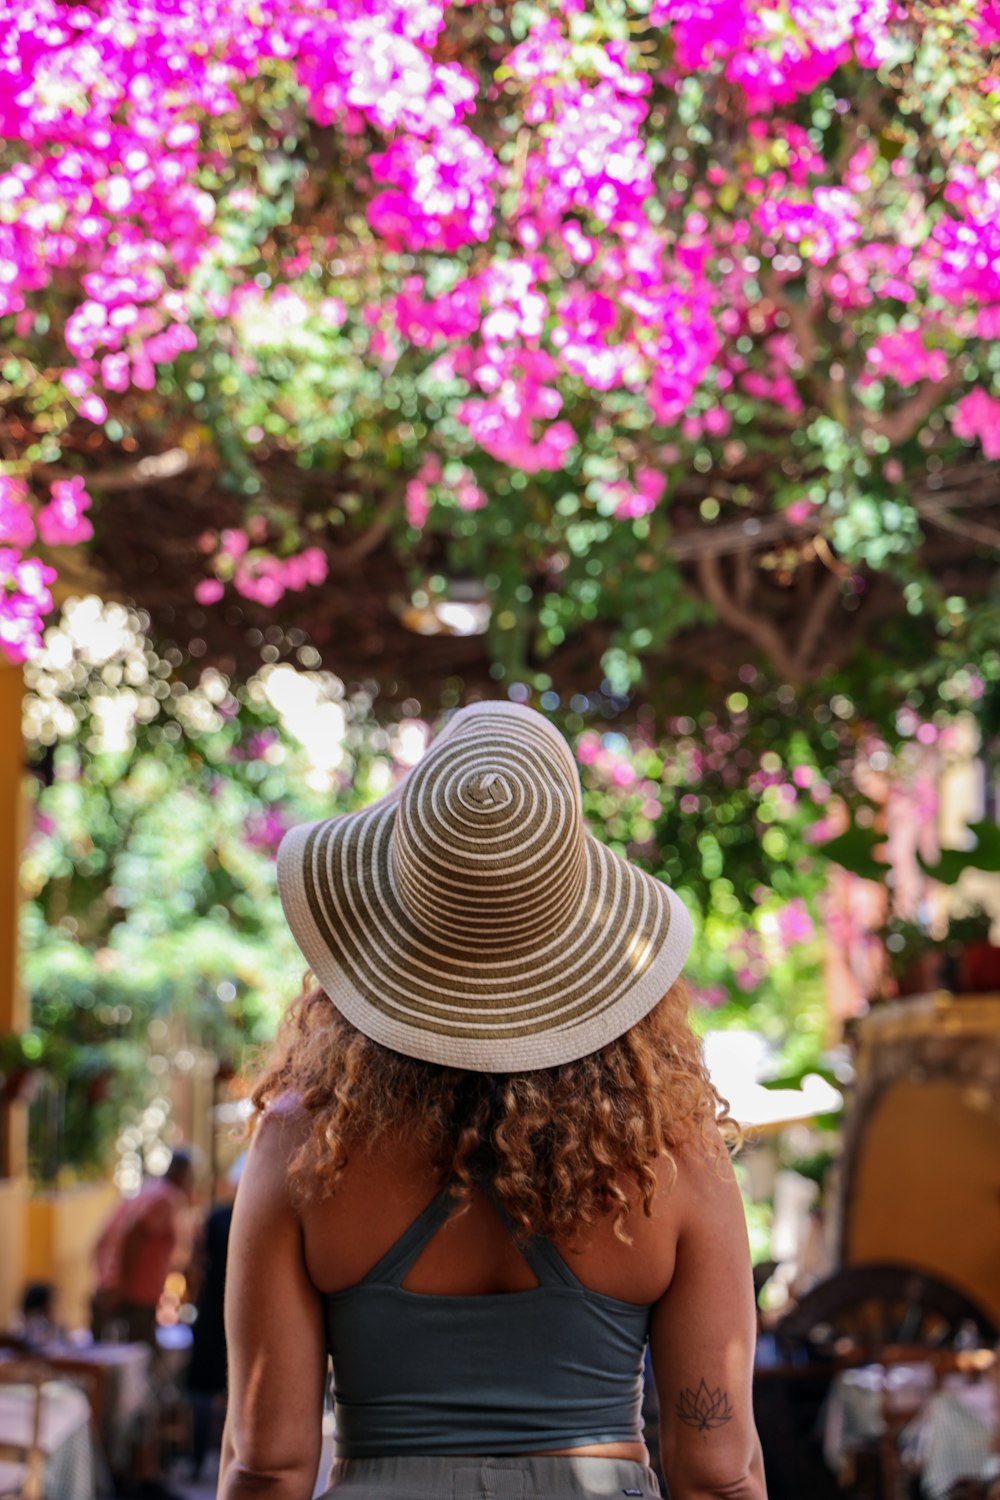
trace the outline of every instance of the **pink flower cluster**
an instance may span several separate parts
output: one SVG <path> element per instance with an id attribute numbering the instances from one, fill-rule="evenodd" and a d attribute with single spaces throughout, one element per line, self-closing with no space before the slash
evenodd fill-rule
<path id="1" fill-rule="evenodd" d="M 441 381 L 466 383 L 457 407 L 467 445 L 524 472 L 559 471 L 579 447 L 566 402 L 596 391 L 630 403 L 637 427 L 665 427 L 685 442 L 725 438 L 741 396 L 793 413 L 803 410 L 803 351 L 755 277 L 843 320 L 855 314 L 869 378 L 943 380 L 951 348 L 1000 337 L 1000 185 L 959 155 L 931 193 L 911 152 L 885 157 L 873 138 L 861 139 L 844 164 L 823 160 L 820 137 L 782 111 L 825 84 L 835 111 L 850 111 L 850 77 L 893 59 L 906 16 L 896 0 L 643 0 L 634 30 L 579 26 L 586 0 L 534 5 L 528 34 L 504 56 L 484 43 L 482 70 L 454 61 L 449 0 L 112 0 L 90 7 L 53 0 L 0 0 L 0 316 L 39 368 L 57 370 L 67 414 L 113 429 L 117 398 L 154 389 L 166 366 L 196 351 L 204 317 L 234 320 L 247 374 L 259 349 L 294 343 L 299 331 L 343 326 L 379 375 L 411 348 L 424 352 Z M 235 219 L 262 204 L 265 178 L 210 187 L 228 173 L 219 140 L 254 128 L 260 94 L 278 76 L 319 128 L 340 132 L 334 146 L 386 258 L 380 265 L 365 229 L 343 228 L 363 305 L 350 309 L 316 279 L 343 254 L 330 229 L 298 237 L 266 287 L 243 279 L 226 236 Z M 326 576 L 320 548 L 277 559 L 248 531 L 243 548 L 221 546 L 198 593 L 208 603 L 228 585 L 265 605 Z M 694 73 L 742 113 L 723 153 L 696 172 L 692 156 L 664 161 L 662 99 Z M 9 550 L 84 542 L 92 533 L 84 480 L 59 481 L 44 503 L 8 486 L 0 495 L 0 542 Z M 486 497 L 462 460 L 434 475 L 432 454 L 406 491 L 410 520 L 422 526 L 435 502 L 476 510 Z M 605 493 L 620 520 L 649 514 L 663 494 L 660 469 L 628 459 Z M 996 453 L 994 397 L 977 388 L 956 404 L 953 431 Z M 985 49 L 1000 35 L 998 0 L 983 0 L 969 24 Z M 663 29 L 665 67 L 649 63 L 648 26 Z M 886 307 L 878 332 L 866 308 Z"/>
<path id="2" fill-rule="evenodd" d="M 284 814 L 279 807 L 269 806 L 260 811 L 252 814 L 245 819 L 243 830 L 244 841 L 251 847 L 269 855 L 274 855 L 287 829 L 287 822 Z"/>
<path id="3" fill-rule="evenodd" d="M 0 545 L 25 550 L 34 542 L 36 535 L 35 521 L 27 485 L 20 479 L 0 475 Z"/>
<path id="4" fill-rule="evenodd" d="M 1000 0 L 979 0 L 970 21 L 970 25 L 977 44 L 984 49 L 1000 48 Z"/>
<path id="5" fill-rule="evenodd" d="M 235 592 L 268 608 L 275 605 L 287 591 L 300 592 L 309 587 L 319 586 L 327 579 L 328 567 L 326 555 L 320 547 L 311 547 L 291 556 L 280 558 L 260 547 L 251 548 L 250 532 L 232 527 L 223 531 L 218 539 L 210 532 L 203 539 L 203 550 L 214 553 L 212 560 L 215 576 L 201 579 L 194 588 L 195 599 L 205 607 L 223 599 L 226 582 L 231 581 Z M 250 524 L 261 541 L 266 535 L 266 528 Z"/>
<path id="6" fill-rule="evenodd" d="M 636 362 L 636 351 L 619 335 L 620 307 L 607 293 L 588 290 L 581 284 L 562 298 L 557 306 L 558 322 L 551 335 L 552 346 L 559 353 L 563 366 L 594 390 L 609 390 L 622 384 L 629 370 Z"/>
<path id="7" fill-rule="evenodd" d="M 623 96 L 613 84 L 603 82 L 589 88 L 578 85 L 564 89 L 558 113 L 542 138 L 542 148 L 529 156 L 523 191 L 538 225 L 552 225 L 574 212 L 592 216 L 605 229 L 641 221 L 643 207 L 653 191 L 653 173 L 640 132 L 647 111 L 645 104 Z M 637 78 L 636 82 L 648 87 L 648 81 Z"/>
<path id="8" fill-rule="evenodd" d="M 488 240 L 494 221 L 493 183 L 500 169 L 486 146 L 463 124 L 443 128 L 436 133 L 433 151 L 428 151 L 427 144 L 415 136 L 397 137 L 384 153 L 376 153 L 369 159 L 373 181 L 387 185 L 373 196 L 368 208 L 369 223 L 390 247 L 411 252 L 429 250 L 451 252 L 462 246 Z"/>
<path id="9" fill-rule="evenodd" d="M 890 378 L 905 386 L 924 380 L 940 382 L 946 378 L 949 368 L 949 359 L 944 350 L 939 348 L 929 348 L 925 342 L 924 328 L 899 328 L 893 333 L 883 334 L 872 343 L 866 354 L 873 378 Z"/>
<path id="10" fill-rule="evenodd" d="M 481 398 L 469 398 L 458 407 L 458 417 L 468 428 L 473 441 L 505 465 L 530 473 L 560 469 L 578 437 L 566 419 L 551 421 L 562 409 L 562 397 L 554 387 L 555 361 L 545 351 L 524 349 L 498 353 L 483 373 L 484 382 L 495 387 L 494 393 Z"/>
<path id="11" fill-rule="evenodd" d="M 602 486 L 604 498 L 613 501 L 615 517 L 620 520 L 637 519 L 650 514 L 661 500 L 666 489 L 666 477 L 658 471 L 644 466 L 638 466 L 633 481 L 626 479 L 611 482 Z"/>
<path id="12" fill-rule="evenodd" d="M 419 530 L 425 525 L 435 501 L 455 505 L 461 510 L 470 512 L 482 509 L 487 503 L 487 497 L 466 465 L 456 460 L 444 466 L 436 453 L 429 453 L 425 457 L 417 473 L 408 483 L 405 490 L 405 512 L 409 525 Z"/>
<path id="13" fill-rule="evenodd" d="M 0 546 L 0 647 L 9 659 L 16 662 L 25 660 L 40 648 L 42 621 L 53 605 L 50 587 L 56 576 L 55 570 L 38 559 L 23 557 L 17 549 Z"/>
<path id="14" fill-rule="evenodd" d="M 685 72 L 696 72 L 717 59 L 730 57 L 746 46 L 751 30 L 753 11 L 749 0 L 655 0 L 649 14 L 650 24 L 657 26 L 669 25 L 672 31 L 678 66 Z"/>
<path id="15" fill-rule="evenodd" d="M 977 439 L 981 442 L 984 456 L 990 460 L 1000 459 L 1000 400 L 992 396 L 984 389 L 977 387 L 955 403 L 955 415 L 951 426 L 956 436 L 968 441 Z"/>
<path id="16" fill-rule="evenodd" d="M 956 210 L 956 217 L 942 217 L 932 232 L 933 259 L 930 280 L 931 290 L 954 305 L 968 304 L 981 307 L 1000 304 L 1000 181 L 994 172 L 980 179 L 971 167 L 961 166 L 954 171 L 945 192 L 946 201 Z"/>
<path id="17" fill-rule="evenodd" d="M 0 474 L 0 646 L 12 660 L 22 660 L 35 651 L 40 643 L 44 616 L 53 608 L 49 586 L 57 576 L 53 567 L 22 554 L 40 538 L 45 546 L 72 545 L 91 539 L 93 528 L 85 513 L 92 502 L 81 477 L 52 482 L 48 501 L 36 512 L 28 485 L 20 478 Z"/>
<path id="18" fill-rule="evenodd" d="M 905 18 L 905 10 L 896 0 L 787 0 L 779 17 L 775 7 L 750 0 L 655 0 L 649 15 L 652 25 L 669 25 L 673 34 L 678 66 L 685 72 L 698 72 L 715 63 L 723 63 L 726 77 L 743 90 L 749 111 L 762 114 L 812 91 L 852 58 L 865 68 L 877 68 L 893 54 L 893 26 Z"/>
<path id="19" fill-rule="evenodd" d="M 778 935 L 784 949 L 810 942 L 815 935 L 815 925 L 804 900 L 800 898 L 793 898 L 777 911 L 775 919 Z"/>
<path id="20" fill-rule="evenodd" d="M 819 266 L 826 266 L 838 252 L 861 237 L 862 227 L 857 217 L 858 207 L 854 196 L 844 188 L 816 188 L 810 200 L 797 201 L 769 198 L 754 211 L 753 220 L 768 238 L 783 239 L 796 246 L 804 258 Z"/>
<path id="21" fill-rule="evenodd" d="M 92 503 L 82 477 L 77 476 L 70 480 L 54 482 L 51 487 L 51 499 L 38 513 L 37 522 L 40 537 L 46 545 L 75 545 L 91 539 L 94 528 L 85 513 Z"/>

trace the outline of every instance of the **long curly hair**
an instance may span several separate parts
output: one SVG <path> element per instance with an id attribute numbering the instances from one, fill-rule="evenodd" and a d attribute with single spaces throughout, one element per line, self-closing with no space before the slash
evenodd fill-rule
<path id="1" fill-rule="evenodd" d="M 529 1072 L 496 1074 L 451 1068 L 414 1059 L 382 1046 L 356 1029 L 307 976 L 302 993 L 290 1008 L 251 1095 L 258 1119 L 280 1098 L 293 1096 L 311 1127 L 290 1162 L 290 1184 L 307 1197 L 332 1194 L 352 1153 L 370 1149 L 383 1135 L 403 1136 L 426 1152 L 441 1182 L 451 1180 L 458 1205 L 468 1204 L 477 1182 L 487 1179 L 519 1235 L 571 1238 L 601 1217 L 613 1213 L 615 1236 L 628 1243 L 626 1221 L 636 1199 L 649 1216 L 659 1181 L 654 1164 L 665 1160 L 673 1185 L 678 1150 L 696 1137 L 721 1154 L 717 1125 L 727 1137 L 739 1136 L 725 1103 L 711 1083 L 687 1017 L 687 992 L 679 980 L 644 1018 L 602 1049 L 570 1063 Z"/>

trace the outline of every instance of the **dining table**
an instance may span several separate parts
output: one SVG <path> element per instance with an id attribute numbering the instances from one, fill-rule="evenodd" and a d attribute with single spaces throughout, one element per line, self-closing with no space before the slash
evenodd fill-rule
<path id="1" fill-rule="evenodd" d="M 57 1373 L 79 1384 L 89 1400 L 95 1429 L 107 1464 L 112 1473 L 122 1473 L 128 1466 L 137 1423 L 148 1408 L 151 1355 L 150 1347 L 144 1342 L 103 1342 L 70 1338 L 50 1342 L 35 1352 Z"/>
<path id="2" fill-rule="evenodd" d="M 932 1395 L 921 1413 L 901 1435 L 900 1446 L 919 1474 L 921 1493 L 928 1500 L 944 1500 L 961 1480 L 988 1482 L 1000 1476 L 1000 1406 L 996 1384 L 992 1381 L 967 1382 L 948 1376 L 940 1389 Z"/>
<path id="3" fill-rule="evenodd" d="M 872 1444 L 884 1452 L 886 1473 L 914 1475 L 924 1500 L 944 1500 L 961 1480 L 988 1481 L 1000 1476 L 1000 1406 L 996 1381 L 985 1377 L 989 1355 L 984 1351 L 983 1370 L 944 1370 L 931 1360 L 889 1364 L 875 1363 L 842 1370 L 833 1379 L 825 1409 L 823 1449 L 826 1460 L 833 1473 L 850 1474 L 852 1455 Z"/>
<path id="4" fill-rule="evenodd" d="M 40 1387 L 40 1421 L 39 1444 L 44 1456 L 42 1479 L 44 1500 L 94 1500 L 98 1493 L 99 1463 L 92 1434 L 90 1405 L 86 1396 L 76 1385 L 53 1378 Z M 35 1411 L 36 1391 L 32 1385 L 0 1385 L 0 1441 L 25 1448 L 30 1445 Z"/>

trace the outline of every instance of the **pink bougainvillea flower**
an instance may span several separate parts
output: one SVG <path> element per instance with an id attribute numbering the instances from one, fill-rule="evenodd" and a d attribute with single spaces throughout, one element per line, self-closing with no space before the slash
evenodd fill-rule
<path id="1" fill-rule="evenodd" d="M 72 545 L 92 539 L 93 526 L 85 514 L 92 502 L 85 485 L 85 480 L 79 475 L 69 480 L 53 482 L 50 488 L 50 500 L 39 512 L 37 518 L 38 531 L 42 541 L 47 545 Z"/>
<path id="2" fill-rule="evenodd" d="M 800 898 L 794 898 L 779 910 L 776 915 L 777 931 L 783 946 L 788 948 L 808 942 L 815 936 L 815 925 L 804 901 Z"/>
<path id="3" fill-rule="evenodd" d="M 1000 0 L 978 0 L 970 19 L 969 24 L 978 45 L 985 49 L 1000 47 Z"/>
<path id="4" fill-rule="evenodd" d="M 618 520 L 638 519 L 651 513 L 662 498 L 666 488 L 666 478 L 661 472 L 647 467 L 640 467 L 636 470 L 634 484 L 624 480 L 605 486 L 605 493 L 614 500 L 614 515 Z"/>
<path id="5" fill-rule="evenodd" d="M 926 379 L 936 382 L 944 381 L 949 371 L 949 358 L 943 349 L 927 348 L 924 339 L 924 331 L 920 328 L 906 328 L 882 335 L 869 346 L 865 357 L 875 376 L 892 378 L 902 385 L 910 385 Z"/>
<path id="6" fill-rule="evenodd" d="M 29 492 L 26 484 L 18 478 L 0 475 L 0 546 L 22 550 L 28 548 L 35 540 L 36 528 L 29 500 Z"/>
<path id="7" fill-rule="evenodd" d="M 223 597 L 225 592 L 223 583 L 215 578 L 206 578 L 200 580 L 194 587 L 194 597 L 200 605 L 209 606 L 220 601 Z"/>
<path id="8" fill-rule="evenodd" d="M 842 188 L 816 188 L 811 200 L 795 201 L 769 198 L 754 211 L 753 218 L 765 235 L 778 239 L 784 239 L 797 246 L 805 258 L 820 266 L 827 265 L 837 252 L 862 236 L 862 226 L 857 217 L 858 207 L 854 195 Z"/>
<path id="9" fill-rule="evenodd" d="M 1000 459 L 1000 400 L 992 396 L 981 387 L 977 387 L 956 403 L 952 429 L 957 436 L 967 441 L 980 440 L 985 458 L 993 460 Z"/>
<path id="10" fill-rule="evenodd" d="M 671 24 L 678 65 L 686 72 L 696 72 L 716 58 L 731 56 L 743 46 L 749 34 L 752 16 L 749 0 L 654 0 L 649 15 L 650 24 L 658 26 Z"/>
<path id="11" fill-rule="evenodd" d="M 320 547 L 310 547 L 297 554 L 284 559 L 283 581 L 286 588 L 295 591 L 301 591 L 308 587 L 321 585 L 326 579 L 328 570 L 327 556 Z"/>
<path id="12" fill-rule="evenodd" d="M 40 648 L 44 617 L 51 611 L 53 604 L 50 588 L 56 577 L 55 570 L 37 559 L 24 558 L 17 548 L 0 547 L 0 648 L 9 659 L 17 662 L 26 660 Z"/>
<path id="13" fill-rule="evenodd" d="M 434 249 L 447 252 L 488 239 L 494 220 L 494 182 L 500 170 L 497 162 L 483 142 L 464 125 L 454 125 L 437 131 L 430 147 L 412 135 L 397 137 L 385 152 L 373 154 L 369 163 L 373 181 L 386 186 L 372 197 L 367 212 L 372 228 L 390 245 L 413 252 Z"/>

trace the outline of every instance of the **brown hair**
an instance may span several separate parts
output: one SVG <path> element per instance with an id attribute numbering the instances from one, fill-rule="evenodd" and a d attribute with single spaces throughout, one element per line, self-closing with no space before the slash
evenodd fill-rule
<path id="1" fill-rule="evenodd" d="M 427 1152 L 442 1182 L 452 1178 L 458 1203 L 468 1202 L 477 1179 L 487 1178 L 519 1234 L 570 1237 L 605 1214 L 614 1213 L 614 1234 L 628 1241 L 625 1223 L 637 1191 L 648 1216 L 658 1183 L 653 1163 L 667 1160 L 673 1181 L 678 1148 L 696 1138 L 719 1150 L 714 1124 L 736 1134 L 727 1107 L 708 1078 L 699 1045 L 687 1022 L 687 991 L 679 980 L 646 1016 L 613 1042 L 576 1061 L 527 1073 L 493 1074 L 446 1067 L 407 1057 L 369 1039 L 342 1016 L 320 988 L 307 984 L 286 1016 L 267 1063 L 251 1094 L 260 1115 L 283 1096 L 294 1095 L 312 1127 L 289 1164 L 292 1184 L 304 1193 L 332 1194 L 351 1151 L 370 1148 L 388 1133 L 403 1133 Z"/>

